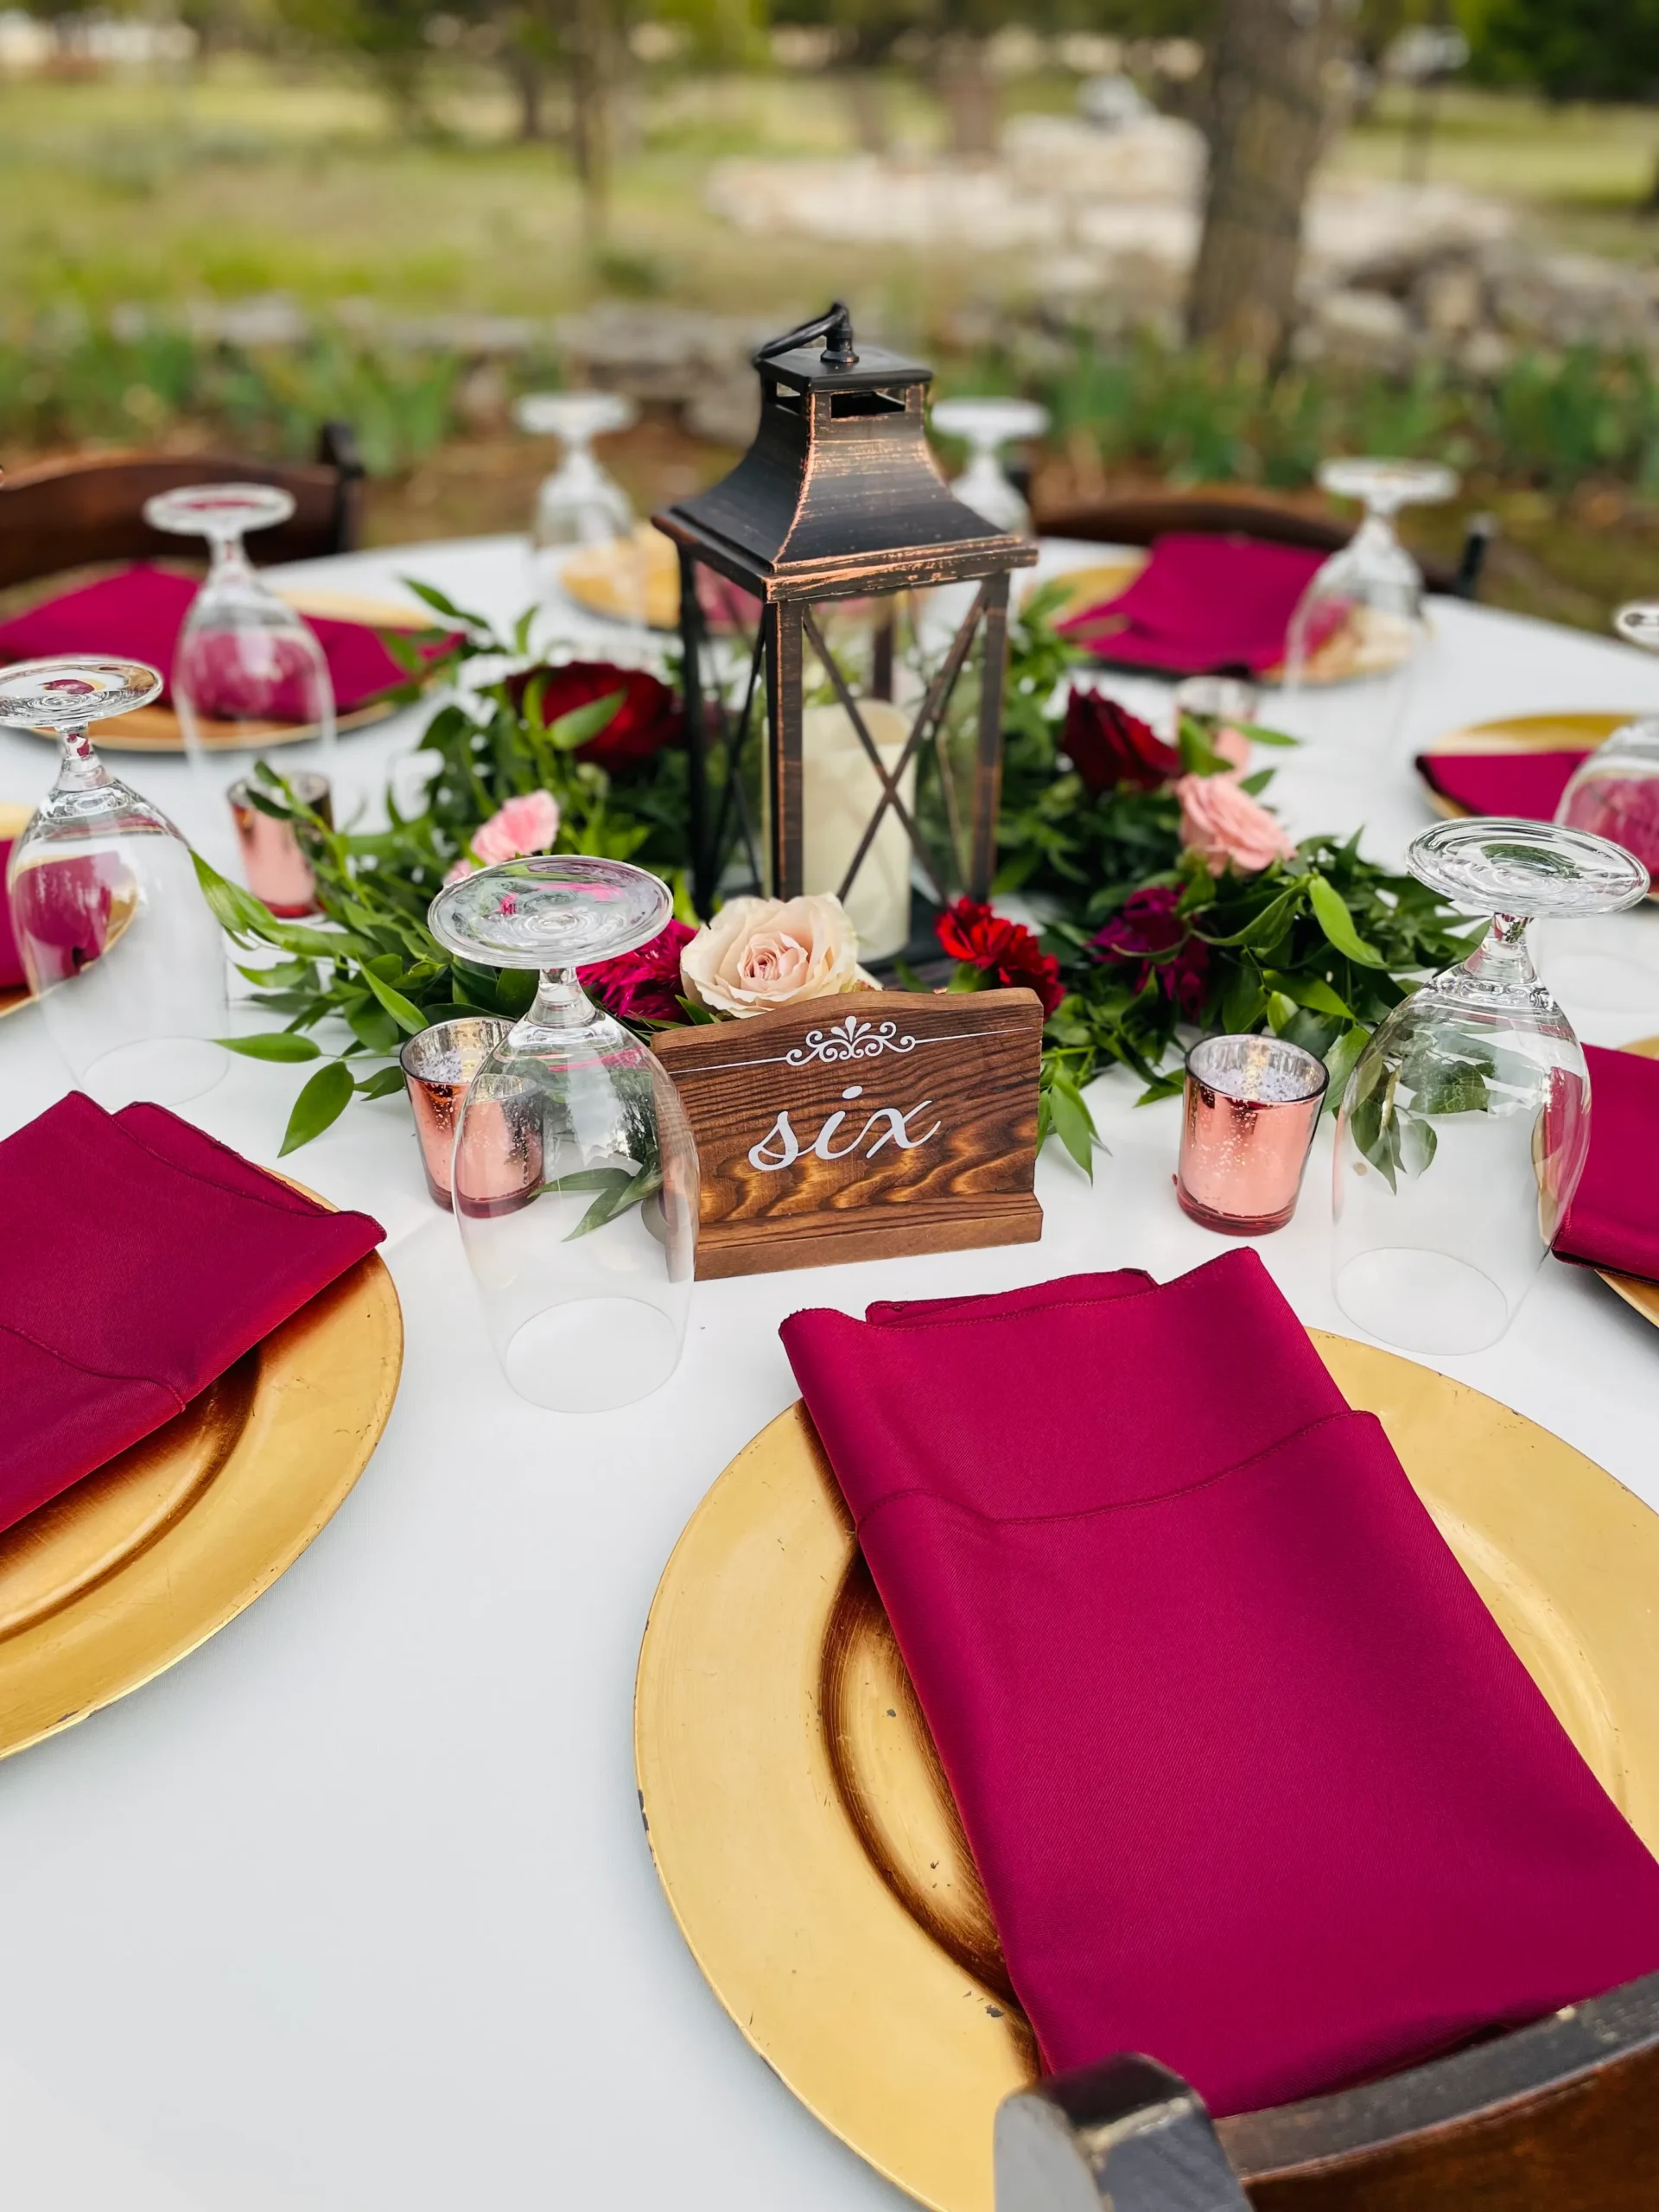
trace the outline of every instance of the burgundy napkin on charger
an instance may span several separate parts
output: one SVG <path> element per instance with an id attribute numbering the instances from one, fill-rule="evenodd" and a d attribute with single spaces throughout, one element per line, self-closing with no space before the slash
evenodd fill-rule
<path id="1" fill-rule="evenodd" d="M 1060 622 L 1060 632 L 1108 661 L 1182 674 L 1242 666 L 1259 674 L 1279 664 L 1284 658 L 1289 623 L 1303 592 L 1325 556 L 1315 551 L 1241 536 L 1173 533 L 1157 539 L 1146 566 L 1118 596 Z"/>
<path id="2" fill-rule="evenodd" d="M 43 603 L 0 625 L 0 662 L 69 652 L 95 652 L 136 658 L 150 664 L 169 680 L 178 636 L 199 586 L 192 579 L 142 563 L 113 576 Z M 305 620 L 322 646 L 332 679 L 337 711 L 348 714 L 408 680 L 372 627 L 356 622 L 308 615 Z M 279 702 L 279 718 L 299 719 L 303 709 L 296 682 L 292 702 Z"/>
<path id="3" fill-rule="evenodd" d="M 0 1145 L 0 1404 L 5 1408 L 5 1447 L 0 1453 L 0 1529 L 8 1528 L 164 1423 L 245 1353 L 382 1241 L 385 1230 L 364 1213 L 328 1211 L 162 1108 L 142 1103 L 110 1116 L 83 1094 L 72 1093 Z"/>
<path id="4" fill-rule="evenodd" d="M 882 1305 L 866 1323 L 822 1309 L 791 1315 L 781 1334 L 939 1748 L 995 1917 L 1012 1981 L 1053 2069 L 1142 2050 L 1176 2068 L 1223 2114 L 1315 2094 L 1533 2018 L 1659 1967 L 1659 1867 L 1585 1765 L 1420 1503 L 1375 1417 L 1351 1411 L 1254 1251 L 1236 1250 L 1162 1287 L 1139 1273 L 1074 1278 L 1000 1297 Z"/>
<path id="5" fill-rule="evenodd" d="M 1659 1283 L 1659 1062 L 1626 1052 L 1586 1046 L 1592 1098 L 1590 1151 L 1583 1174 L 1554 1242 L 1557 1256 Z"/>
<path id="6" fill-rule="evenodd" d="M 1432 790 L 1472 814 L 1551 821 L 1567 785 L 1587 753 L 1583 749 L 1542 752 L 1419 754 L 1415 766 Z"/>

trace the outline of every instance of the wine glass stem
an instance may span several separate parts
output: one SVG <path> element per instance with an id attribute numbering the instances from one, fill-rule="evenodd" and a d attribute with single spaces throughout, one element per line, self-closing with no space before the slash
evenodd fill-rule
<path id="1" fill-rule="evenodd" d="M 563 1033 L 587 1027 L 597 1018 L 597 1011 L 582 990 L 575 969 L 566 967 L 542 970 L 536 1000 L 512 1034 L 517 1043 L 531 1029 Z"/>
<path id="2" fill-rule="evenodd" d="M 61 761 L 60 784 L 83 789 L 91 788 L 107 781 L 107 775 L 90 739 L 87 725 L 60 728 Z"/>
<path id="3" fill-rule="evenodd" d="M 211 563 L 209 585 L 219 585 L 251 576 L 251 571 L 240 533 L 227 535 L 215 533 L 211 538 Z"/>
<path id="4" fill-rule="evenodd" d="M 1536 980 L 1527 940 L 1529 917 L 1494 914 L 1489 933 L 1465 964 L 1468 972 L 1484 982 L 1528 984 Z"/>

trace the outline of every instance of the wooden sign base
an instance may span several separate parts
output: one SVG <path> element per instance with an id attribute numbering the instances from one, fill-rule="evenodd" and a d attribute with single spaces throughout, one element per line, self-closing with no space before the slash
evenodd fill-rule
<path id="1" fill-rule="evenodd" d="M 1042 1014 L 1036 995 L 1024 988 L 938 994 L 860 992 L 743 1020 L 661 1032 L 652 1046 L 679 1092 L 696 1135 L 701 1172 L 699 1279 L 1039 1240 L 1043 1219 L 1033 1190 Z"/>

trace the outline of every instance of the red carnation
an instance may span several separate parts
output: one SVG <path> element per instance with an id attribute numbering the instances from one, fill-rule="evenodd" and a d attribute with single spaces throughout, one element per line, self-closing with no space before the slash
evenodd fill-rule
<path id="1" fill-rule="evenodd" d="M 613 772 L 644 762 L 668 743 L 677 741 L 682 729 L 681 709 L 672 691 L 645 671 L 578 661 L 555 667 L 541 666 L 519 672 L 508 679 L 507 690 L 515 709 L 520 709 L 531 681 L 545 678 L 541 701 L 542 720 L 549 725 L 579 708 L 620 691 L 624 696 L 611 720 L 594 737 L 576 749 L 576 757 Z"/>
<path id="2" fill-rule="evenodd" d="M 985 986 L 1027 987 L 1039 995 L 1046 1019 L 1056 1010 L 1065 993 L 1057 959 L 1042 952 L 1036 936 L 1026 926 L 997 916 L 988 904 L 963 897 L 938 918 L 935 931 L 944 950 L 960 963 L 980 971 L 988 978 Z"/>
<path id="3" fill-rule="evenodd" d="M 1209 949 L 1178 912 L 1180 893 L 1175 887 L 1154 886 L 1132 893 L 1118 913 L 1110 918 L 1092 940 L 1092 949 L 1103 961 L 1139 964 L 1135 989 L 1144 989 L 1149 978 L 1156 976 L 1159 988 L 1189 1022 L 1199 1020 L 1208 983 Z"/>
<path id="4" fill-rule="evenodd" d="M 1182 774 L 1183 766 L 1179 751 L 1160 740 L 1149 725 L 1107 696 L 1073 688 L 1067 701 L 1063 747 L 1090 793 L 1096 795 L 1122 784 L 1142 791 L 1155 791 Z"/>
<path id="5" fill-rule="evenodd" d="M 690 925 L 672 918 L 657 938 L 632 951 L 581 969 L 578 978 L 589 996 L 619 1020 L 638 1023 L 680 1023 L 686 1018 L 681 1003 L 681 950 L 697 933 Z"/>

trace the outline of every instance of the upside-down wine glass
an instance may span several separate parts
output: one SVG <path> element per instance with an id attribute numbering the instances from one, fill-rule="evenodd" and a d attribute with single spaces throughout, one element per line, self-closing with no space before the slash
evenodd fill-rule
<path id="1" fill-rule="evenodd" d="M 1536 1276 L 1581 1173 L 1589 1143 L 1590 1084 L 1585 1057 L 1567 1017 L 1535 971 L 1525 939 L 1528 919 L 1614 913 L 1636 903 L 1648 892 L 1647 871 L 1618 846 L 1580 831 L 1521 819 L 1478 818 L 1444 822 L 1414 840 L 1407 861 L 1412 874 L 1455 904 L 1493 917 L 1488 936 L 1470 957 L 1396 1007 L 1373 1035 L 1349 1077 L 1338 1116 L 1333 1176 L 1335 1296 L 1343 1311 L 1369 1333 L 1409 1350 L 1447 1354 L 1478 1351 L 1502 1337 Z"/>
<path id="2" fill-rule="evenodd" d="M 1310 581 L 1295 610 L 1287 633 L 1283 680 L 1287 691 L 1342 682 L 1341 728 L 1349 737 L 1379 746 L 1393 741 L 1406 714 L 1412 664 L 1428 638 L 1423 572 L 1395 534 L 1395 517 L 1404 505 L 1437 503 L 1454 496 L 1459 480 L 1451 468 L 1432 462 L 1367 458 L 1332 460 L 1320 465 L 1318 481 L 1333 496 L 1363 502 L 1365 516 L 1350 543 L 1326 561 Z"/>
<path id="3" fill-rule="evenodd" d="M 87 725 L 147 705 L 162 689 L 159 674 L 142 663 L 68 655 L 0 669 L 0 721 L 55 734 L 62 748 L 57 780 L 13 849 L 7 887 L 14 937 L 49 1033 L 79 1084 L 109 1109 L 141 1098 L 173 1105 L 198 1096 L 219 1079 L 227 1064 L 223 1048 L 212 1041 L 226 1029 L 226 958 L 221 931 L 200 889 L 189 847 L 162 810 L 109 773 L 91 745 Z"/>
<path id="4" fill-rule="evenodd" d="M 256 753 L 270 744 L 302 747 L 288 755 L 296 766 L 327 766 L 337 731 L 333 684 L 321 645 L 302 617 L 264 583 L 246 557 L 245 535 L 284 523 L 296 511 L 293 495 L 278 486 L 231 483 L 180 487 L 147 500 L 143 514 L 152 527 L 175 535 L 207 537 L 211 550 L 209 572 L 187 614 L 175 650 L 170 688 L 187 752 L 198 769 L 213 755 Z"/>
<path id="5" fill-rule="evenodd" d="M 696 1143 L 676 1089 L 650 1050 L 584 995 L 575 970 L 649 943 L 671 918 L 671 897 L 658 879 L 625 863 L 583 856 L 541 855 L 487 868 L 443 888 L 431 904 L 429 925 L 446 950 L 474 966 L 538 971 L 536 1000 L 477 1067 L 456 1120 L 450 1175 L 454 1207 L 495 1349 L 509 1382 L 532 1402 L 566 1412 L 606 1411 L 643 1397 L 669 1378 L 681 1356 L 695 1262 L 699 1192 Z"/>
<path id="6" fill-rule="evenodd" d="M 991 396 L 942 399 L 931 409 L 931 424 L 944 435 L 966 441 L 969 448 L 969 465 L 950 486 L 957 497 L 998 529 L 1024 537 L 1032 534 L 1033 520 L 1030 507 L 1000 462 L 1001 448 L 1015 440 L 1040 436 L 1049 428 L 1049 411 L 1036 402 L 1009 397 Z"/>

